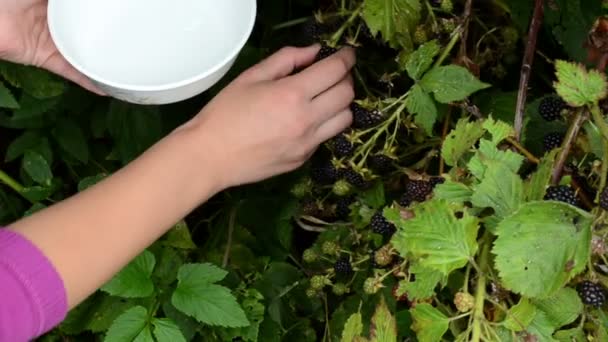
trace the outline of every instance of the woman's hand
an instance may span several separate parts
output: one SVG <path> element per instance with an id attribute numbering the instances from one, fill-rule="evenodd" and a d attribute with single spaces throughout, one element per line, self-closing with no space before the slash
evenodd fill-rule
<path id="1" fill-rule="evenodd" d="M 40 67 L 64 77 L 97 94 L 104 95 L 91 81 L 68 63 L 58 51 L 50 35 L 47 23 L 47 0 L 0 0 L 0 59 L 4 59 L 12 62 Z"/>
<path id="2" fill-rule="evenodd" d="M 318 45 L 305 48 L 286 47 L 245 72 L 219 93 L 186 127 L 194 128 L 194 136 L 200 137 L 196 144 L 201 147 L 199 153 L 208 160 L 212 154 L 215 164 L 203 166 L 209 169 L 221 164 L 220 182 L 223 188 L 254 182 L 296 169 L 306 161 L 321 143 L 337 135 L 351 124 L 352 116 L 349 107 L 354 97 L 353 82 L 349 72 L 356 62 L 353 49 L 345 48 L 331 56 L 316 63 L 312 63 L 319 49 Z M 294 74 L 295 69 L 303 69 Z"/>

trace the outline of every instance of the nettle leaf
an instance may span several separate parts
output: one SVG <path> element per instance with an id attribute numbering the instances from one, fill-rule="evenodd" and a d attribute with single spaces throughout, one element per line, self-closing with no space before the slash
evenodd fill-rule
<path id="1" fill-rule="evenodd" d="M 465 118 L 458 120 L 456 127 L 447 135 L 442 147 L 441 154 L 447 165 L 456 166 L 459 160 L 466 152 L 470 150 L 473 146 L 484 134 L 484 130 L 481 123 L 477 121 L 470 122 Z"/>
<path id="2" fill-rule="evenodd" d="M 179 328 L 172 320 L 164 318 L 162 319 L 156 319 L 156 318 L 152 320 L 153 330 L 153 334 L 157 342 L 186 342 L 186 340 Z"/>
<path id="3" fill-rule="evenodd" d="M 492 252 L 496 255 L 495 264 L 505 287 L 519 294 L 530 297 L 541 298 L 549 297 L 554 294 L 574 276 L 583 270 L 589 255 L 590 237 L 592 218 L 590 214 L 562 202 L 546 201 L 524 203 L 518 211 L 503 220 L 495 230 L 498 237 L 494 243 Z"/>
<path id="4" fill-rule="evenodd" d="M 47 187 L 51 185 L 51 183 L 53 176 L 51 169 L 46 159 L 40 154 L 31 150 L 25 151 L 24 157 L 22 161 L 22 166 L 26 173 L 36 182 Z"/>
<path id="5" fill-rule="evenodd" d="M 394 48 L 402 47 L 406 50 L 413 50 L 412 33 L 419 21 L 421 16 L 421 7 L 420 0 L 365 0 L 362 15 L 367 25 L 374 36 L 379 32 L 382 34 L 383 39 L 389 42 L 390 46 Z"/>
<path id="6" fill-rule="evenodd" d="M 410 54 L 405 65 L 405 69 L 411 79 L 417 80 L 427 71 L 432 64 L 434 59 L 439 53 L 441 48 L 437 40 L 432 40 L 427 42 L 420 46 L 417 50 Z"/>
<path id="7" fill-rule="evenodd" d="M 186 264 L 181 267 L 178 273 L 178 284 L 172 296 L 171 301 L 174 306 L 179 310 L 193 317 L 203 323 L 211 325 L 227 327 L 244 327 L 250 324 L 243 310 L 238 303 L 236 299 L 228 288 L 214 284 L 224 278 L 228 272 L 214 265 L 207 263 L 202 264 Z"/>
<path id="8" fill-rule="evenodd" d="M 152 295 L 154 290 L 154 285 L 151 276 L 156 263 L 155 257 L 152 252 L 146 250 L 139 255 L 126 266 L 107 283 L 100 290 L 115 296 L 126 298 L 143 298 Z"/>
<path id="9" fill-rule="evenodd" d="M 398 294 L 399 295 L 407 294 L 408 300 L 417 300 L 431 298 L 435 293 L 434 291 L 436 287 L 443 278 L 441 272 L 421 266 L 420 264 L 415 264 L 410 267 L 410 273 L 415 274 L 415 281 L 409 281 L 403 280 L 399 283 Z"/>
<path id="10" fill-rule="evenodd" d="M 136 306 L 126 311 L 122 315 L 118 316 L 108 330 L 105 337 L 104 342 L 121 342 L 144 341 L 154 342 L 154 339 L 152 338 L 150 329 L 148 325 L 148 313 L 147 309 L 141 306 Z"/>
<path id="11" fill-rule="evenodd" d="M 410 310 L 413 320 L 412 328 L 416 333 L 417 337 L 420 342 L 433 342 L 440 341 L 449 328 L 449 319 L 441 312 L 429 304 L 425 303 L 417 304 L 414 308 Z"/>
<path id="12" fill-rule="evenodd" d="M 88 163 L 89 154 L 87 142 L 83 131 L 77 124 L 70 120 L 66 119 L 63 119 L 58 122 L 57 126 L 53 129 L 52 133 L 55 139 L 61 147 L 73 157 L 84 164 Z"/>
<path id="13" fill-rule="evenodd" d="M 556 71 L 557 81 L 553 84 L 557 92 L 570 106 L 579 107 L 586 105 L 591 105 L 606 97 L 608 93 L 608 87 L 605 75 L 595 70 L 588 70 L 581 64 L 568 62 L 561 60 L 556 60 Z"/>
<path id="14" fill-rule="evenodd" d="M 483 128 L 491 134 L 492 138 L 491 140 L 494 145 L 497 145 L 505 139 L 511 137 L 515 137 L 515 132 L 514 128 L 510 125 L 504 122 L 499 120 L 495 120 L 491 117 L 490 117 L 483 122 Z"/>
<path id="15" fill-rule="evenodd" d="M 503 163 L 493 160 L 484 161 L 486 168 L 483 178 L 480 183 L 474 187 L 474 191 L 471 200 L 472 204 L 479 208 L 491 207 L 499 218 L 503 218 L 516 211 L 523 202 L 524 197 L 523 182 L 521 178 Z"/>
<path id="16" fill-rule="evenodd" d="M 414 218 L 404 221 L 393 222 L 397 225 L 398 230 L 393 239 L 393 244 L 397 251 L 402 255 L 409 253 L 419 260 L 421 266 L 438 271 L 447 276 L 454 270 L 465 266 L 470 258 L 475 255 L 478 247 L 476 238 L 479 227 L 478 218 L 471 216 L 466 212 L 462 212 L 462 218 L 458 219 L 455 212 L 445 200 L 434 199 L 414 207 Z"/>
<path id="17" fill-rule="evenodd" d="M 429 94 L 424 91 L 420 85 L 416 84 L 411 89 L 409 94 L 406 99 L 405 104 L 409 112 L 415 115 L 414 120 L 417 125 L 423 128 L 428 135 L 432 135 L 433 127 L 437 119 L 438 112 L 434 101 Z"/>
<path id="18" fill-rule="evenodd" d="M 538 201 L 543 199 L 548 185 L 549 185 L 555 159 L 559 150 L 555 149 L 544 156 L 537 167 L 537 169 L 526 183 L 527 183 L 525 187 L 526 201 Z"/>
<path id="19" fill-rule="evenodd" d="M 10 91 L 1 81 L 0 83 L 0 108 L 4 108 L 15 109 L 19 108 L 19 104 Z"/>
<path id="20" fill-rule="evenodd" d="M 507 316 L 503 323 L 505 327 L 510 330 L 518 332 L 526 329 L 535 317 L 536 313 L 536 307 L 531 303 L 529 299 L 525 298 L 521 298 L 518 304 L 510 308 L 508 312 Z"/>
<path id="21" fill-rule="evenodd" d="M 386 304 L 384 297 L 382 297 L 380 304 L 376 308 L 374 315 L 372 317 L 370 329 L 371 339 L 372 342 L 397 342 L 397 330 L 396 321 Z"/>
<path id="22" fill-rule="evenodd" d="M 473 190 L 466 185 L 462 183 L 446 180 L 443 184 L 438 184 L 434 190 L 434 197 L 438 199 L 443 199 L 453 203 L 461 203 L 469 201 L 473 194 Z"/>
<path id="23" fill-rule="evenodd" d="M 450 103 L 463 100 L 472 94 L 480 90 L 490 87 L 490 85 L 479 80 L 465 68 L 457 65 L 447 65 L 433 68 L 425 74 L 420 83 L 426 92 L 430 93 L 434 93 L 436 100 L 441 103 Z"/>
<path id="24" fill-rule="evenodd" d="M 356 313 L 351 315 L 345 324 L 344 328 L 342 332 L 341 342 L 351 342 L 361 335 L 363 330 L 362 317 L 360 313 Z"/>

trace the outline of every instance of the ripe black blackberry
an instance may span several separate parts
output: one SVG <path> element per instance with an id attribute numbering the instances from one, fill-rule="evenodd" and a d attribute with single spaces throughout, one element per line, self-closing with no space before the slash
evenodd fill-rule
<path id="1" fill-rule="evenodd" d="M 381 235 L 390 237 L 395 233 L 396 229 L 395 225 L 387 220 L 383 215 L 381 211 L 377 211 L 372 217 L 370 221 L 370 225 L 373 232 Z"/>
<path id="2" fill-rule="evenodd" d="M 606 294 L 604 288 L 599 284 L 588 281 L 584 281 L 577 286 L 577 291 L 581 299 L 584 304 L 593 306 L 597 307 L 601 307 L 606 301 Z"/>
<path id="3" fill-rule="evenodd" d="M 548 152 L 552 150 L 561 146 L 564 137 L 562 133 L 558 132 L 553 132 L 545 135 L 543 139 L 543 146 L 545 151 Z"/>
<path id="4" fill-rule="evenodd" d="M 379 174 L 383 174 L 388 172 L 393 169 L 393 159 L 384 154 L 381 153 L 370 156 L 368 160 L 370 168 L 377 172 Z"/>
<path id="5" fill-rule="evenodd" d="M 348 275 L 349 274 L 353 271 L 351 263 L 348 257 L 345 256 L 338 259 L 334 265 L 334 271 L 338 274 Z"/>
<path id="6" fill-rule="evenodd" d="M 558 186 L 550 186 L 546 191 L 544 198 L 546 200 L 551 200 L 564 202 L 574 206 L 578 206 L 578 201 L 575 190 L 570 187 L 566 185 L 560 185 Z"/>
<path id="7" fill-rule="evenodd" d="M 347 157 L 351 156 L 354 151 L 354 146 L 348 139 L 345 134 L 339 134 L 338 136 L 334 137 L 333 142 L 334 155 L 339 158 Z"/>
<path id="8" fill-rule="evenodd" d="M 340 178 L 344 179 L 349 183 L 354 186 L 358 188 L 364 188 L 367 184 L 365 180 L 361 174 L 360 174 L 352 168 L 351 167 L 347 167 L 339 170 L 339 174 Z"/>
<path id="9" fill-rule="evenodd" d="M 431 193 L 433 188 L 430 182 L 422 180 L 410 180 L 406 185 L 406 192 L 409 196 L 411 200 L 419 202 L 424 202 L 427 196 Z"/>
<path id="10" fill-rule="evenodd" d="M 315 58 L 315 62 L 317 62 L 332 55 L 333 54 L 338 51 L 336 48 L 329 46 L 326 44 L 322 44 L 321 48 Z"/>
<path id="11" fill-rule="evenodd" d="M 599 204 L 600 207 L 605 210 L 608 210 L 608 187 L 605 187 L 600 195 Z"/>
<path id="12" fill-rule="evenodd" d="M 400 206 L 404 207 L 408 207 L 413 201 L 409 193 L 406 192 L 402 194 L 397 201 Z"/>
<path id="13" fill-rule="evenodd" d="M 540 103 L 538 109 L 540 116 L 547 121 L 553 121 L 559 118 L 562 110 L 566 108 L 566 103 L 559 97 L 555 96 L 551 96 L 543 99 Z"/>
<path id="14" fill-rule="evenodd" d="M 442 184 L 445 182 L 445 178 L 441 177 L 432 177 L 429 182 L 430 183 L 432 188 L 435 188 L 437 185 Z"/>
<path id="15" fill-rule="evenodd" d="M 336 202 L 335 214 L 338 219 L 347 219 L 349 216 L 351 211 L 350 206 L 355 201 L 355 197 L 351 195 L 351 196 L 340 197 Z"/>
<path id="16" fill-rule="evenodd" d="M 335 167 L 330 159 L 325 159 L 314 163 L 311 166 L 311 172 L 310 176 L 312 181 L 318 184 L 322 185 L 333 184 L 337 179 L 338 173 Z"/>
<path id="17" fill-rule="evenodd" d="M 364 129 L 372 127 L 379 123 L 382 119 L 381 113 L 377 110 L 373 110 L 371 111 L 354 102 L 350 106 L 353 116 L 352 127 L 358 129 Z"/>

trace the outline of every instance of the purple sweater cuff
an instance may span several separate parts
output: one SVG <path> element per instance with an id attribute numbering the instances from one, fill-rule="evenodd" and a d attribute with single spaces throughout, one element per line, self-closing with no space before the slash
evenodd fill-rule
<path id="1" fill-rule="evenodd" d="M 9 341 L 18 342 L 31 340 L 49 331 L 63 320 L 67 313 L 67 303 L 66 294 L 63 282 L 54 267 L 41 250 L 23 236 L 7 229 L 0 229 L 0 341 Z"/>

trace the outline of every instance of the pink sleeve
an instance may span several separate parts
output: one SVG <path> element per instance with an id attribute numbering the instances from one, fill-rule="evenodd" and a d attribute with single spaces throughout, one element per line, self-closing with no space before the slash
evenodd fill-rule
<path id="1" fill-rule="evenodd" d="M 0 341 L 25 342 L 33 339 L 47 332 L 63 320 L 67 313 L 67 306 L 66 295 L 63 282 L 53 266 L 40 250 L 29 241 L 17 233 L 4 229 L 0 229 Z"/>

